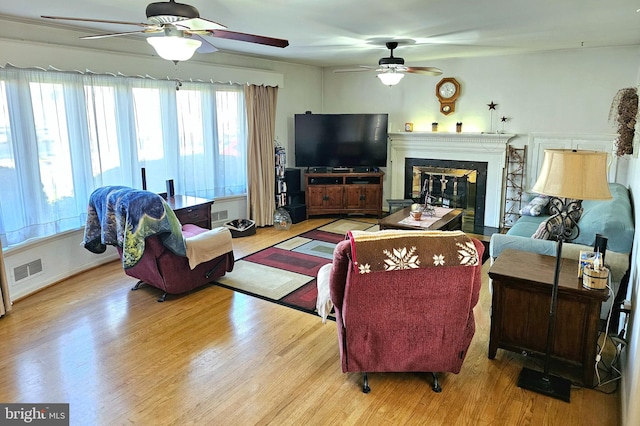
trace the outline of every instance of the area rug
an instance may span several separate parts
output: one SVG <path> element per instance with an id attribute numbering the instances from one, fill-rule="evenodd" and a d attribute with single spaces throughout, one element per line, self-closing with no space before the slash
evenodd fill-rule
<path id="1" fill-rule="evenodd" d="M 316 279 L 318 270 L 324 265 L 332 262 L 334 246 L 344 239 L 348 230 L 362 230 L 375 231 L 379 229 L 378 225 L 350 219 L 340 219 L 289 239 L 236 261 L 233 270 L 217 280 L 218 285 L 316 315 L 317 284 Z"/>

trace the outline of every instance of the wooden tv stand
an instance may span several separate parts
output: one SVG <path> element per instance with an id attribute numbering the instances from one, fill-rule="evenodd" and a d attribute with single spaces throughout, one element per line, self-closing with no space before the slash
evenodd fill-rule
<path id="1" fill-rule="evenodd" d="M 307 218 L 314 215 L 335 214 L 369 214 L 382 217 L 382 196 L 383 172 L 369 172 L 365 173 L 347 172 L 327 172 L 325 173 L 305 173 L 305 197 Z"/>

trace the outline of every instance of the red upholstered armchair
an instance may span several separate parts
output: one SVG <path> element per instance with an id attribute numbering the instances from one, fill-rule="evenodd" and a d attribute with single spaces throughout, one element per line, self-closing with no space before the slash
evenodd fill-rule
<path id="1" fill-rule="evenodd" d="M 337 244 L 329 279 L 330 295 L 335 311 L 342 368 L 343 372 L 363 372 L 363 392 L 370 392 L 367 372 L 432 372 L 434 380 L 432 388 L 437 392 L 441 391 L 436 372 L 459 373 L 475 330 L 474 307 L 478 301 L 481 282 L 481 261 L 484 248 L 481 242 L 466 235 L 460 231 L 445 232 L 415 231 L 389 231 L 369 232 L 351 231 L 346 240 Z"/>

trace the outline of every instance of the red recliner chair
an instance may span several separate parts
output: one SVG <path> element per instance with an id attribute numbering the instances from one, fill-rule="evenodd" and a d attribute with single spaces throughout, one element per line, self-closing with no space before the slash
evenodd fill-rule
<path id="1" fill-rule="evenodd" d="M 233 270 L 234 262 L 234 256 L 231 247 L 231 235 L 229 230 L 224 227 L 207 230 L 191 224 L 182 225 L 182 233 L 185 238 L 188 252 L 191 244 L 196 244 L 196 241 L 202 241 L 202 245 L 212 244 L 216 247 L 227 247 L 221 255 L 214 254 L 212 259 L 198 264 L 191 269 L 189 258 L 175 254 L 164 245 L 158 236 L 147 237 L 143 256 L 134 267 L 123 269 L 127 275 L 139 280 L 131 290 L 136 290 L 145 283 L 156 287 L 164 292 L 159 298 L 159 302 L 164 301 L 168 294 L 180 294 L 194 289 L 211 282 Z M 206 248 L 196 247 L 194 251 L 207 250 Z M 121 247 L 117 247 L 119 255 L 123 256 Z"/>
<path id="2" fill-rule="evenodd" d="M 370 391 L 367 372 L 433 372 L 433 391 L 441 392 L 436 372 L 459 373 L 475 330 L 474 307 L 478 302 L 481 279 L 482 256 L 484 248 L 481 242 L 466 235 L 460 231 L 445 232 L 433 231 L 387 231 L 371 232 L 351 231 L 346 240 L 337 244 L 329 277 L 330 295 L 335 311 L 342 368 L 343 372 L 363 372 L 363 390 L 366 394 Z"/>
<path id="3" fill-rule="evenodd" d="M 225 227 L 208 230 L 191 224 L 181 225 L 174 212 L 158 194 L 121 186 L 107 186 L 96 189 L 90 196 L 83 246 L 94 253 L 101 253 L 105 251 L 108 244 L 116 247 L 122 261 L 125 274 L 140 280 L 132 290 L 137 290 L 142 283 L 147 283 L 165 292 L 157 301 L 164 301 L 167 295 L 183 293 L 213 281 L 233 269 L 234 261 L 230 231 Z"/>

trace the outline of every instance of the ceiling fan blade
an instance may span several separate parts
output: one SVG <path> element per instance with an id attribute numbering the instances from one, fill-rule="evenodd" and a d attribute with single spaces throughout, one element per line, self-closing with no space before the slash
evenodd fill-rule
<path id="1" fill-rule="evenodd" d="M 201 41 L 201 46 L 195 51 L 198 53 L 213 53 L 219 51 L 216 47 L 203 37 L 200 36 L 196 34 L 190 34 L 190 38 L 192 38 Z"/>
<path id="2" fill-rule="evenodd" d="M 145 23 L 140 23 L 120 21 L 104 20 L 99 19 L 83 18 L 66 17 L 52 16 L 42 16 L 40 17 L 46 19 L 63 20 L 89 22 L 108 23 L 113 24 L 132 25 L 144 27 L 157 27 L 151 24 Z"/>
<path id="3" fill-rule="evenodd" d="M 288 40 L 274 38 L 250 34 L 231 31 L 225 30 L 212 30 L 208 32 L 210 36 L 227 39 L 247 42 L 261 44 L 270 46 L 283 48 L 288 46 L 289 44 Z"/>
<path id="4" fill-rule="evenodd" d="M 376 70 L 376 67 L 366 66 L 362 66 L 362 65 L 357 68 L 337 69 L 333 71 L 334 73 L 353 72 L 359 72 Z"/>
<path id="5" fill-rule="evenodd" d="M 193 31 L 207 31 L 225 29 L 228 27 L 213 21 L 201 18 L 191 18 L 193 19 L 188 19 L 176 21 L 171 23 L 177 27 L 179 27 Z"/>
<path id="6" fill-rule="evenodd" d="M 112 37 L 135 34 L 144 34 L 158 32 L 162 31 L 162 29 L 159 29 L 155 30 L 144 30 L 125 32 L 111 33 L 92 35 L 80 37 L 80 39 L 96 39 Z"/>
<path id="7" fill-rule="evenodd" d="M 442 74 L 442 70 L 438 68 L 432 67 L 407 67 L 406 72 L 409 73 L 423 74 L 426 75 L 437 76 Z"/>

